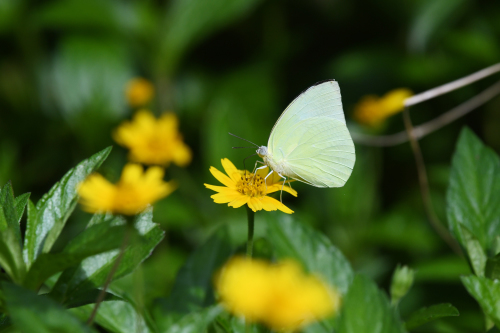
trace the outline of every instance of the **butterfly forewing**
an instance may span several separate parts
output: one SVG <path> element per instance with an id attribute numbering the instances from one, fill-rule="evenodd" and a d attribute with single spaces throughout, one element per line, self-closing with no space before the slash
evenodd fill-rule
<path id="1" fill-rule="evenodd" d="M 289 106 L 277 122 L 270 136 L 268 148 L 274 160 L 280 163 L 285 163 L 292 172 L 289 176 L 318 187 L 338 187 L 343 186 L 351 174 L 355 161 L 355 152 L 353 142 L 346 126 L 342 108 L 340 92 L 337 82 L 329 81 L 310 88 L 296 98 Z"/>

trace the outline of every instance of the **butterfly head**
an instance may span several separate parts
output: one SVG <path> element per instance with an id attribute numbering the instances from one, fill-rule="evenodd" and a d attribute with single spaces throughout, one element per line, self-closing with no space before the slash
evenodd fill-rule
<path id="1" fill-rule="evenodd" d="M 268 150 L 266 146 L 261 146 L 256 150 L 258 151 L 256 151 L 259 156 L 260 157 L 262 158 L 268 155 Z"/>

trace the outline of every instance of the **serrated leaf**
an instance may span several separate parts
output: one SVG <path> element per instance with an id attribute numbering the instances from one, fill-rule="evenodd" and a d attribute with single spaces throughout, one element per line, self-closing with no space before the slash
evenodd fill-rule
<path id="1" fill-rule="evenodd" d="M 9 228 L 5 228 L 7 229 L 0 231 L 0 265 L 15 283 L 20 283 L 23 281 L 26 271 L 25 265 L 22 259 L 22 254 L 20 244 L 13 230 Z M 3 218 L 3 212 L 0 206 L 0 222 Z"/>
<path id="2" fill-rule="evenodd" d="M 485 314 L 494 322 L 497 327 L 500 327 L 500 280 L 492 280 L 485 277 L 479 277 L 471 275 L 461 277 L 462 282 L 469 293 L 479 304 Z"/>
<path id="3" fill-rule="evenodd" d="M 61 253 L 44 253 L 39 256 L 28 271 L 24 284 L 28 288 L 37 290 L 44 281 L 56 273 L 77 265 L 83 260 L 88 257 L 115 249 L 120 247 L 123 241 L 125 226 L 113 226 L 116 222 L 112 220 L 105 223 L 95 225 L 85 230 L 71 241 L 68 244 Z"/>
<path id="4" fill-rule="evenodd" d="M 156 300 L 153 314 L 160 329 L 166 330 L 187 314 L 193 311 L 197 311 L 203 308 L 214 304 L 215 302 L 213 287 L 213 276 L 222 265 L 228 260 L 235 250 L 234 246 L 229 241 L 229 234 L 226 226 L 219 229 L 204 245 L 192 253 L 177 275 L 170 297 L 166 299 L 160 299 Z"/>
<path id="5" fill-rule="evenodd" d="M 87 333 L 94 332 L 89 327 L 82 323 L 58 304 L 43 295 L 38 296 L 36 293 L 18 286 L 4 282 L 2 285 L 5 297 L 7 309 L 11 317 L 15 327 L 22 332 L 28 332 L 47 333 L 60 332 Z"/>
<path id="6" fill-rule="evenodd" d="M 15 204 L 14 202 L 17 219 L 18 223 L 20 223 L 20 221 L 23 215 L 24 211 L 25 208 L 28 202 L 30 195 L 30 193 L 25 193 L 15 198 Z"/>
<path id="7" fill-rule="evenodd" d="M 412 330 L 415 328 L 434 320 L 445 317 L 454 316 L 459 316 L 459 311 L 455 307 L 448 303 L 441 304 L 433 305 L 428 307 L 424 307 L 411 314 L 405 324 L 407 330 Z"/>
<path id="8" fill-rule="evenodd" d="M 176 0 L 171 2 L 165 21 L 167 25 L 165 36 L 161 44 L 160 58 L 162 69 L 169 72 L 175 67 L 185 51 L 196 42 L 223 26 L 235 21 L 247 13 L 258 4 L 261 0 L 242 0 L 238 1 L 228 0 L 214 0 L 210 1 L 200 0 Z"/>
<path id="9" fill-rule="evenodd" d="M 69 171 L 60 181 L 54 185 L 48 193 L 44 195 L 37 204 L 35 210 L 28 206 L 28 221 L 23 252 L 24 260 L 29 268 L 35 260 L 40 254 L 49 252 L 64 226 L 68 218 L 74 209 L 77 202 L 77 194 L 76 189 L 77 185 L 98 168 L 104 161 L 111 151 L 111 147 L 109 147 L 83 161 L 74 168 Z"/>
<path id="10" fill-rule="evenodd" d="M 13 233 L 20 245 L 21 243 L 21 233 L 19 224 L 16 213 L 15 204 L 14 194 L 10 181 L 0 190 L 0 206 L 2 209 L 4 217 L 2 224 L 6 222 L 9 228 Z"/>
<path id="11" fill-rule="evenodd" d="M 494 151 L 484 145 L 468 128 L 464 128 L 461 132 L 453 158 L 449 186 L 447 192 L 447 213 L 450 229 L 461 244 L 465 247 L 465 240 L 460 225 L 464 225 L 477 239 L 484 250 L 490 249 L 495 238 L 500 232 L 500 159 Z"/>
<path id="12" fill-rule="evenodd" d="M 467 252 L 468 257 L 471 265 L 475 274 L 480 277 L 484 276 L 487 261 L 487 257 L 480 243 L 474 235 L 464 226 L 460 225 L 459 227 L 461 231 L 463 238 L 463 244 Z"/>
<path id="13" fill-rule="evenodd" d="M 403 324 L 391 306 L 387 297 L 384 292 L 379 289 L 376 284 L 366 277 L 358 274 L 354 279 L 348 292 L 343 300 L 342 311 L 338 323 L 338 329 L 334 332 L 341 333 L 401 333 L 405 332 Z"/>
<path id="14" fill-rule="evenodd" d="M 343 294 L 347 293 L 350 284 L 353 278 L 353 271 L 348 261 L 338 249 L 322 234 L 307 226 L 295 221 L 289 216 L 280 215 L 277 219 L 269 218 L 266 223 L 267 227 L 267 239 L 273 246 L 276 254 L 280 259 L 292 258 L 301 263 L 306 270 L 312 273 L 320 275 L 330 286 L 334 287 Z M 314 323 L 304 328 L 304 332 L 329 332 L 333 329 L 335 318 L 329 318 L 318 323 Z"/>
<path id="15" fill-rule="evenodd" d="M 103 285 L 118 255 L 119 249 L 91 256 L 83 260 L 77 267 L 67 270 L 60 276 L 55 288 L 63 288 L 62 292 L 68 296 L 74 293 L 79 293 L 85 290 L 90 290 Z M 143 261 L 150 255 L 153 250 L 164 237 L 164 231 L 160 229 L 158 225 L 152 222 L 152 209 L 149 209 L 135 217 L 134 226 L 141 237 L 137 240 L 132 242 L 127 248 L 113 279 L 117 279 L 130 273 Z M 98 223 L 92 227 L 99 226 Z"/>

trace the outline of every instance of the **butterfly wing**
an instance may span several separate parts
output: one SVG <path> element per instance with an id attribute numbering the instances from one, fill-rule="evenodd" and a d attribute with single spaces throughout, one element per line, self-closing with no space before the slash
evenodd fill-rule
<path id="1" fill-rule="evenodd" d="M 285 164 L 289 176 L 317 187 L 338 187 L 343 186 L 351 174 L 355 161 L 355 149 L 346 125 L 341 102 L 340 90 L 337 81 L 328 81 L 309 88 L 295 99 L 287 108 L 274 126 L 269 139 L 268 148 L 275 162 Z"/>

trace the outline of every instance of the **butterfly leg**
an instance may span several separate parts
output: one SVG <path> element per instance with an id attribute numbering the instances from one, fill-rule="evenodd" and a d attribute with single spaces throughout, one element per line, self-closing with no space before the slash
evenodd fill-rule
<path id="1" fill-rule="evenodd" d="M 267 194 L 267 178 L 274 172 L 271 168 L 271 170 L 266 176 L 264 179 L 264 180 L 266 191 Z"/>
<path id="2" fill-rule="evenodd" d="M 252 183 L 253 183 L 256 173 L 256 171 L 261 169 L 265 169 L 267 166 L 264 162 L 258 161 L 256 161 L 254 168 L 252 173 L 253 173 Z M 263 164 L 263 166 L 258 168 L 257 169 L 257 165 L 258 163 Z"/>
<path id="3" fill-rule="evenodd" d="M 253 172 L 251 173 L 255 173 L 256 170 L 259 170 L 255 168 L 257 168 L 257 164 L 263 164 L 261 165 L 266 166 L 266 164 L 264 162 L 260 161 L 257 160 L 254 166 Z M 260 169 L 264 168 L 262 167 L 258 168 Z"/>
<path id="4" fill-rule="evenodd" d="M 281 190 L 280 195 L 280 201 L 282 204 L 282 194 L 284 187 L 285 184 L 287 180 L 287 178 L 279 173 L 278 174 L 279 176 L 284 179 Z M 289 183 L 290 185 L 290 180 Z"/>

